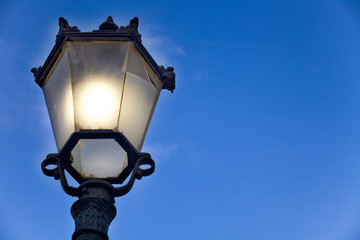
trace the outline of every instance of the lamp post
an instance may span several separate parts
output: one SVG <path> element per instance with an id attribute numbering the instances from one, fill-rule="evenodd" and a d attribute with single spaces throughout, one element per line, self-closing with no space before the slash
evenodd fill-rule
<path id="1" fill-rule="evenodd" d="M 159 67 L 141 43 L 141 36 L 138 32 L 138 18 L 131 19 L 129 26 L 118 27 L 110 17 L 94 32 L 82 32 L 75 26 L 70 26 L 62 16 L 59 20 L 60 29 L 53 49 L 42 67 L 32 69 L 36 82 L 43 90 L 57 147 L 58 153 L 48 155 L 41 165 L 44 174 L 59 179 L 65 193 L 79 198 L 72 206 L 71 213 L 75 221 L 75 231 L 71 239 L 108 239 L 108 227 L 116 215 L 115 198 L 130 192 L 135 180 L 154 173 L 155 164 L 148 153 L 140 153 L 161 89 L 166 89 L 172 92 L 175 88 L 175 75 L 172 67 Z M 65 170 L 81 185 L 77 187 L 69 186 L 65 174 Z M 111 184 L 122 184 L 121 187 L 115 187 Z M 128 178 L 128 183 L 123 182 Z"/>

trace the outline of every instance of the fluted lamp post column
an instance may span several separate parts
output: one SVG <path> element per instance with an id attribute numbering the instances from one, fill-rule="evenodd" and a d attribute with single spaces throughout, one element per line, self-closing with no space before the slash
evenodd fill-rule
<path id="1" fill-rule="evenodd" d="M 112 17 L 108 17 L 107 21 L 101 24 L 98 30 L 91 32 L 82 32 L 75 26 L 71 27 L 64 18 L 59 18 L 60 29 L 54 47 L 42 67 L 32 69 L 36 82 L 43 90 L 57 147 L 59 153 L 49 154 L 41 165 L 44 174 L 60 180 L 63 189 L 68 195 L 80 197 L 72 206 L 71 213 L 75 221 L 75 231 L 72 238 L 77 240 L 94 239 L 108 239 L 108 227 L 116 215 L 115 198 L 130 192 L 135 180 L 154 173 L 155 164 L 148 153 L 140 152 L 161 90 L 166 89 L 172 92 L 175 88 L 175 76 L 173 67 L 158 66 L 141 42 L 141 36 L 138 31 L 138 18 L 131 19 L 129 26 L 118 27 L 113 21 Z M 78 187 L 69 186 L 66 179 L 65 170 L 79 183 Z M 123 184 L 119 187 L 115 187 L 111 184 Z M 128 182 L 123 182 L 128 178 Z"/>

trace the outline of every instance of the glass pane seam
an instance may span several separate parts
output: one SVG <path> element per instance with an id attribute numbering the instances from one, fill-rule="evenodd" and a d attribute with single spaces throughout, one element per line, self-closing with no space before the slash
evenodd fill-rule
<path id="1" fill-rule="evenodd" d="M 127 72 L 125 72 L 124 77 L 123 86 L 121 98 L 119 110 L 117 124 L 118 131 L 120 131 L 119 125 L 120 121 L 120 117 L 122 109 L 123 99 L 124 95 L 125 87 L 127 76 Z"/>
<path id="2" fill-rule="evenodd" d="M 147 75 L 151 82 L 154 86 L 156 89 L 157 87 L 150 76 L 150 73 L 149 75 L 148 70 L 146 66 L 145 69 Z"/>
<path id="3" fill-rule="evenodd" d="M 69 43 L 68 46 L 67 50 L 68 52 L 68 60 L 70 75 L 71 81 L 70 79 L 71 83 L 72 100 L 73 105 L 73 109 L 74 123 L 74 130 L 77 131 L 76 126 L 76 120 L 75 113 L 76 115 L 74 98 L 73 83 L 73 74 L 72 67 L 70 59 L 70 53 L 71 51 L 69 49 L 71 45 L 71 43 Z"/>
<path id="4" fill-rule="evenodd" d="M 150 123 L 152 119 L 153 114 L 155 110 L 156 105 L 160 95 L 160 91 L 159 90 L 156 98 L 156 99 L 153 104 L 151 113 L 150 114 L 148 120 L 146 124 L 145 129 L 140 145 L 140 150 L 142 149 L 145 139 L 148 129 L 150 125 Z"/>
<path id="5" fill-rule="evenodd" d="M 126 56 L 123 64 L 122 69 L 125 70 L 122 89 L 121 97 L 120 102 L 119 110 L 118 115 L 117 126 L 117 130 L 120 131 L 119 125 L 120 121 L 121 110 L 122 110 L 123 99 L 125 88 L 125 86 L 127 74 L 126 68 L 127 70 L 127 65 L 129 57 L 130 46 L 128 43 L 128 46 Z"/>
<path id="6" fill-rule="evenodd" d="M 140 58 L 140 59 L 142 62 L 144 66 L 146 75 L 148 76 L 148 78 L 150 81 L 155 87 L 156 88 L 157 88 L 153 81 L 152 80 L 148 72 L 148 69 L 146 68 L 150 67 L 151 68 L 147 63 L 141 54 L 140 55 L 138 51 L 138 54 Z M 135 46 L 136 52 L 137 50 Z"/>
<path id="7" fill-rule="evenodd" d="M 74 131 L 76 132 L 78 130 L 76 126 L 76 120 L 75 113 L 76 115 L 75 107 L 73 85 L 73 74 L 70 56 L 70 52 L 71 43 L 69 43 L 67 47 L 68 55 L 68 60 L 70 75 L 71 87 L 72 99 L 73 109 L 73 113 L 74 121 L 73 119 L 74 127 Z M 79 161 L 80 171 L 82 174 L 83 170 L 83 166 L 81 152 L 81 141 L 80 139 L 78 143 L 77 143 L 79 150 Z"/>

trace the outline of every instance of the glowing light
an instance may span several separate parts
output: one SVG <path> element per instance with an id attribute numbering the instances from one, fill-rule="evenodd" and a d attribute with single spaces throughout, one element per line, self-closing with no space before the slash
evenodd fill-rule
<path id="1" fill-rule="evenodd" d="M 106 81 L 96 80 L 98 81 L 88 81 L 88 86 L 85 87 L 81 95 L 80 101 L 81 103 L 82 109 L 80 108 L 81 113 L 85 119 L 93 124 L 101 126 L 101 123 L 105 122 L 112 118 L 117 117 L 118 111 L 117 111 L 119 104 L 118 98 L 116 97 L 115 90 L 108 84 L 106 84 Z"/>

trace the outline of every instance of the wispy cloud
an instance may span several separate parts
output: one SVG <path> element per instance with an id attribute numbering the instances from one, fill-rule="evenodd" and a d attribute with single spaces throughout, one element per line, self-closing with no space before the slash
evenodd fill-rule
<path id="1" fill-rule="evenodd" d="M 145 144 L 142 150 L 143 152 L 147 152 L 151 153 L 152 157 L 158 161 L 160 160 L 167 159 L 174 155 L 179 149 L 179 144 L 175 143 L 154 143 L 150 144 Z"/>
<path id="2" fill-rule="evenodd" d="M 37 133 L 41 131 L 51 132 L 51 128 L 46 106 L 43 100 L 40 91 L 38 97 L 30 93 L 25 93 L 21 90 L 18 91 L 10 95 L 5 92 L 0 92 L 0 101 L 3 103 L 0 108 L 0 123 L 3 133 L 10 133 L 14 131 L 23 131 L 25 130 L 30 133 Z"/>
<path id="3" fill-rule="evenodd" d="M 156 62 L 160 65 L 168 66 L 174 64 L 174 58 L 178 58 L 180 56 L 187 56 L 186 52 L 181 45 L 169 37 L 168 35 L 164 34 L 165 30 L 164 30 L 159 26 L 152 24 L 146 24 L 141 31 L 143 44 L 152 56 Z"/>
<path id="4" fill-rule="evenodd" d="M 193 80 L 197 82 L 205 80 L 209 79 L 208 78 L 207 74 L 208 74 L 207 70 L 200 70 L 197 72 L 198 73 L 194 75 Z"/>

